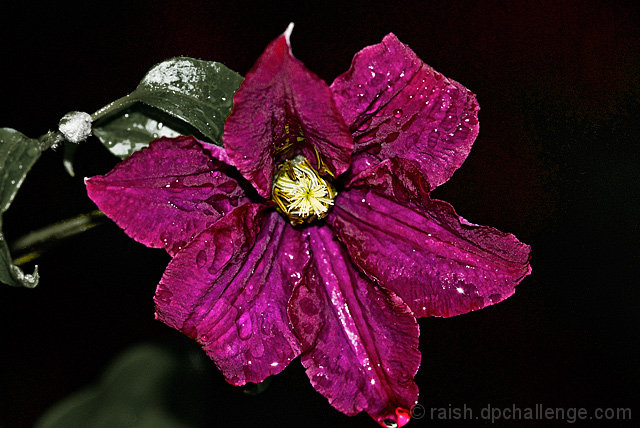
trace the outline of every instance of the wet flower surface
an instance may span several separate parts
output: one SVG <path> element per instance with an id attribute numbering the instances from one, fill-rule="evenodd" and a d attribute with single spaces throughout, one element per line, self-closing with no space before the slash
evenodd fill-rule
<path id="1" fill-rule="evenodd" d="M 133 238 L 151 247 L 164 248 L 173 256 L 158 286 L 155 297 L 157 318 L 198 341 L 232 385 L 259 382 L 283 369 L 299 355 L 313 386 L 337 409 L 351 416 L 364 410 L 383 426 L 406 425 L 419 394 L 413 379 L 420 365 L 418 316 L 455 316 L 496 303 L 512 295 L 516 286 L 529 272 L 530 248 L 510 234 L 463 220 L 448 203 L 429 198 L 430 190 L 447 181 L 467 156 L 478 133 L 477 102 L 470 90 L 434 71 L 392 34 L 355 55 L 350 69 L 328 86 L 292 55 L 288 31 L 268 46 L 238 90 L 223 134 L 223 148 L 188 137 L 157 140 L 114 168 L 109 174 L 87 180 L 88 195 Z"/>

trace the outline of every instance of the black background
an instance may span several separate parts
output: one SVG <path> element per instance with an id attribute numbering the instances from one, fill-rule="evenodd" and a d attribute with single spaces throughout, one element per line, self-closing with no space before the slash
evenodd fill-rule
<path id="1" fill-rule="evenodd" d="M 478 93 L 481 132 L 466 163 L 434 196 L 448 201 L 468 220 L 511 232 L 533 247 L 532 274 L 518 288 L 515 296 L 496 306 L 456 318 L 420 320 L 422 364 L 416 378 L 428 416 L 408 426 L 472 426 L 479 421 L 442 422 L 429 419 L 430 407 L 531 407 L 539 403 L 549 407 L 631 407 L 637 420 L 638 356 L 637 310 L 639 305 L 638 280 L 639 183 L 639 9 L 630 2 L 488 2 L 346 2 L 337 7 L 233 2 L 102 2 L 103 6 L 67 6 L 56 3 L 2 11 L 0 19 L 0 124 L 36 137 L 53 128 L 66 111 L 93 111 L 132 90 L 151 65 L 178 54 L 222 62 L 244 75 L 267 44 L 295 20 L 292 42 L 294 54 L 328 83 L 348 68 L 353 54 L 392 31 L 428 64 Z M 128 346 L 141 342 L 168 344 L 179 350 L 193 351 L 197 346 L 153 318 L 152 295 L 169 257 L 161 251 L 148 249 L 126 237 L 114 224 L 108 224 L 62 244 L 38 260 L 43 281 L 35 290 L 0 287 L 0 427 L 27 427 L 57 401 L 96 381 L 110 361 Z M 350 419 L 334 410 L 310 385 L 297 359 L 258 397 L 248 397 L 227 384 L 217 370 L 204 370 L 204 392 L 190 402 L 191 412 L 209 426 L 376 426 L 365 414 Z M 35 228 L 94 209 L 80 178 L 108 171 L 116 163 L 93 138 L 79 149 L 76 178 L 69 178 L 62 168 L 61 152 L 47 152 L 36 165 L 3 221 L 9 241 Z M 499 422 L 495 426 L 549 426 L 549 422 Z M 618 425 L 622 423 L 586 421 L 575 425 Z"/>

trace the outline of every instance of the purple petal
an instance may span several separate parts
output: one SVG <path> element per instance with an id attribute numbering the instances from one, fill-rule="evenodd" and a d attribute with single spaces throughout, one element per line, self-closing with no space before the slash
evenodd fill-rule
<path id="1" fill-rule="evenodd" d="M 300 275 L 309 259 L 306 243 L 301 233 L 293 228 L 275 211 L 266 212 L 261 204 L 246 204 L 230 213 L 199 235 L 170 261 L 156 292 L 156 318 L 177 329 L 199 342 L 230 383 L 240 385 L 249 382 L 262 382 L 267 376 L 279 373 L 301 352 L 300 345 L 288 321 L 287 306 L 293 288 L 300 280 Z"/>
<path id="2" fill-rule="evenodd" d="M 293 57 L 286 35 L 282 35 L 271 43 L 248 74 L 235 95 L 232 112 L 226 122 L 223 140 L 226 149 L 234 165 L 256 188 L 261 196 L 269 198 L 273 176 L 277 163 L 301 153 L 317 168 L 315 148 L 332 174 L 339 175 L 349 167 L 353 142 L 350 134 L 332 99 L 331 91 L 326 83 L 304 67 L 303 63 Z"/>
<path id="3" fill-rule="evenodd" d="M 418 346 L 419 328 L 408 307 L 394 293 L 385 293 L 357 271 L 351 263 L 345 250 L 326 226 L 307 228 L 313 261 L 293 295 L 289 305 L 289 315 L 295 330 L 303 345 L 302 362 L 314 388 L 326 397 L 335 408 L 350 416 L 364 410 L 381 424 L 389 419 L 401 426 L 408 422 L 410 413 L 418 398 L 418 389 L 413 379 L 421 361 Z"/>
<path id="4" fill-rule="evenodd" d="M 213 157 L 207 145 L 191 137 L 180 137 L 173 139 L 164 138 L 155 141 L 119 164 L 107 175 L 92 177 L 86 181 L 88 195 L 105 214 L 116 222 L 130 237 L 152 248 L 165 248 L 172 256 L 196 235 L 237 206 L 246 202 L 247 198 L 236 180 L 226 174 L 231 168 Z M 224 152 L 214 153 L 224 159 Z"/>
<path id="5" fill-rule="evenodd" d="M 232 165 L 232 163 L 228 156 L 227 152 L 223 147 L 210 143 L 203 141 L 198 140 L 198 143 L 215 159 L 227 165 Z"/>
<path id="6" fill-rule="evenodd" d="M 465 160 L 479 131 L 477 116 L 479 108 L 474 94 L 459 83 L 445 77 L 420 60 L 408 46 L 400 42 L 395 35 L 389 34 L 378 44 L 364 48 L 354 56 L 350 69 L 335 80 L 331 86 L 335 102 L 354 135 L 353 172 L 357 173 L 368 166 L 393 157 L 398 157 L 416 161 L 433 188 L 447 181 Z"/>
<path id="7" fill-rule="evenodd" d="M 518 241 L 515 236 L 489 227 L 473 225 L 457 215 L 447 202 L 429 199 L 428 185 L 415 166 L 403 160 L 388 160 L 366 171 L 350 183 L 351 188 L 338 196 L 329 222 L 345 244 L 354 262 L 371 277 L 398 294 L 411 308 L 417 317 L 440 316 L 447 317 L 465 313 L 499 302 L 513 294 L 518 283 L 530 273 L 530 247 Z"/>

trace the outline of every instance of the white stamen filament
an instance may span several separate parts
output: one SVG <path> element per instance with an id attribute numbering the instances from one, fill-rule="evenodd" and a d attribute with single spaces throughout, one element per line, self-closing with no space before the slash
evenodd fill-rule
<path id="1" fill-rule="evenodd" d="M 280 169 L 274 182 L 273 191 L 273 198 L 292 220 L 306 220 L 312 215 L 318 218 L 323 218 L 333 204 L 335 193 L 330 186 L 313 168 L 304 157 L 298 156 Z"/>

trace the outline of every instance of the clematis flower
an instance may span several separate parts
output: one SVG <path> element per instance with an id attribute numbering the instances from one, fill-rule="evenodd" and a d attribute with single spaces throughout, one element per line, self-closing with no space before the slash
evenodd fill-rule
<path id="1" fill-rule="evenodd" d="M 299 355 L 313 386 L 338 410 L 350 416 L 364 411 L 384 427 L 404 426 L 409 420 L 419 394 L 414 378 L 420 363 L 418 317 L 460 315 L 498 302 L 512 295 L 516 286 L 529 272 L 530 248 L 510 234 L 463 220 L 448 203 L 430 198 L 430 190 L 447 181 L 465 159 L 478 133 L 478 105 L 473 93 L 429 67 L 392 34 L 356 54 L 349 70 L 328 86 L 292 55 L 289 39 L 291 27 L 267 47 L 235 94 L 233 109 L 225 124 L 223 148 L 188 137 L 158 139 L 114 168 L 110 173 L 87 180 L 88 196 L 133 238 L 150 247 L 165 248 L 172 257 L 155 294 L 156 318 L 196 340 L 233 385 L 257 382 L 280 372 Z"/>

